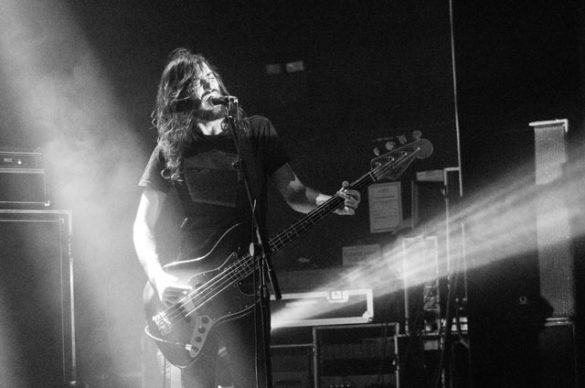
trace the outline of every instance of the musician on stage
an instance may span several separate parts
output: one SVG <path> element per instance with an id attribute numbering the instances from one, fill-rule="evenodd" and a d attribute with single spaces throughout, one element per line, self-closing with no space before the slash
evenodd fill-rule
<path id="1" fill-rule="evenodd" d="M 292 209 L 305 214 L 331 198 L 303 184 L 289 165 L 287 155 L 270 121 L 262 116 L 245 116 L 243 110 L 236 104 L 237 120 L 232 120 L 234 104 L 216 69 L 202 56 L 181 48 L 172 52 L 160 79 L 153 116 L 153 122 L 158 132 L 158 143 L 151 156 L 139 184 L 143 188 L 134 225 L 133 236 L 136 251 L 157 301 L 165 308 L 171 308 L 192 289 L 193 285 L 186 283 L 164 269 L 165 260 L 158 255 L 155 227 L 163 209 L 163 204 L 171 190 L 175 190 L 184 211 L 184 221 L 180 227 L 181 239 L 177 261 L 186 261 L 201 257 L 214 249 L 214 244 L 221 239 L 232 226 L 239 225 L 233 236 L 239 246 L 245 247 L 259 235 L 263 238 L 266 213 L 266 185 L 269 178 Z M 217 388 L 215 367 L 219 348 L 225 349 L 232 383 L 237 388 L 265 387 L 271 385 L 266 380 L 267 366 L 262 335 L 256 330 L 258 314 L 252 308 L 247 314 L 217 325 L 205 340 L 202 353 L 193 363 L 181 368 L 181 381 L 184 388 Z M 360 193 L 343 187 L 336 195 L 343 199 L 341 206 L 334 211 L 340 215 L 353 215 L 360 202 Z M 260 233 L 253 233 L 252 212 L 247 191 L 251 194 Z M 227 257 L 205 257 L 205 260 L 215 260 L 215 267 L 220 265 Z"/>

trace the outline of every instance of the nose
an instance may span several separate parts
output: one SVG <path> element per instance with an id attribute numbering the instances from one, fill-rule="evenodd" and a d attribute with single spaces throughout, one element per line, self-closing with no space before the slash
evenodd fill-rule
<path id="1" fill-rule="evenodd" d="M 206 78 L 201 81 L 201 86 L 206 90 L 218 89 L 218 84 L 216 79 L 214 78 Z"/>
<path id="2" fill-rule="evenodd" d="M 200 82 L 202 88 L 207 90 L 208 89 L 209 89 L 211 85 L 211 81 L 207 79 L 202 79 Z"/>

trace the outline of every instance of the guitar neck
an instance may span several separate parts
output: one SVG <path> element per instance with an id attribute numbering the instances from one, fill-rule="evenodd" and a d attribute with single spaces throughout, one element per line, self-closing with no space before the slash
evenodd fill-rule
<path id="1" fill-rule="evenodd" d="M 392 152 L 392 156 L 385 158 L 385 162 L 379 165 L 350 184 L 346 189 L 360 190 L 377 181 L 384 177 L 390 179 L 397 179 L 414 160 L 414 159 L 428 157 L 432 151 L 432 147 L 431 143 L 424 139 L 420 139 L 410 144 L 402 147 Z M 285 245 L 293 240 L 310 227 L 323 219 L 342 205 L 344 199 L 336 194 L 283 231 L 269 240 L 268 244 L 271 253 L 275 253 Z"/>

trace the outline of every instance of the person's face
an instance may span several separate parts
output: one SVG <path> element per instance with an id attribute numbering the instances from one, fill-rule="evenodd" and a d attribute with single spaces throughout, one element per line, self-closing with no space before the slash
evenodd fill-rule
<path id="1" fill-rule="evenodd" d="M 200 74 L 193 80 L 192 87 L 192 95 L 195 100 L 200 100 L 202 107 L 214 107 L 209 103 L 208 99 L 213 96 L 219 96 L 221 93 L 219 84 L 215 74 L 208 66 L 206 63 L 202 64 Z"/>
<path id="2" fill-rule="evenodd" d="M 201 120 L 209 121 L 227 116 L 224 106 L 219 105 L 214 105 L 209 102 L 210 97 L 219 96 L 221 92 L 219 83 L 214 72 L 205 63 L 201 65 L 201 70 L 197 78 L 193 80 L 192 87 L 192 97 L 195 102 L 195 113 Z"/>

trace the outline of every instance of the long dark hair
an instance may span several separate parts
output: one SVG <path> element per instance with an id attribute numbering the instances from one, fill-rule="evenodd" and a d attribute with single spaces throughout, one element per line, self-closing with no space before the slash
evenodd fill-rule
<path id="1" fill-rule="evenodd" d="M 166 162 L 166 167 L 161 173 L 164 178 L 176 181 L 180 181 L 180 168 L 182 161 L 182 157 L 185 146 L 197 136 L 196 129 L 197 117 L 194 110 L 193 101 L 191 97 L 193 81 L 202 75 L 202 65 L 206 64 L 215 74 L 222 94 L 229 95 L 219 74 L 206 58 L 199 54 L 195 54 L 185 48 L 178 48 L 171 53 L 166 66 L 162 74 L 157 93 L 155 107 L 152 113 L 152 121 L 158 132 L 158 142 Z"/>

